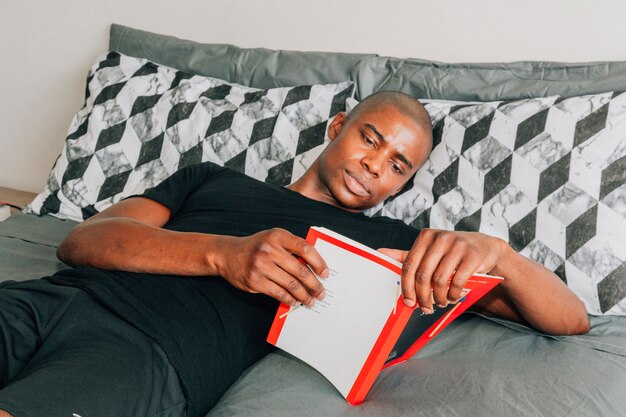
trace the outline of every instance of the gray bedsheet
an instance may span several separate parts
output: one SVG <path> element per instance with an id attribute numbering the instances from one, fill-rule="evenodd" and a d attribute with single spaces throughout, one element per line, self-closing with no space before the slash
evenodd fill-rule
<path id="1" fill-rule="evenodd" d="M 348 405 L 330 383 L 310 367 L 282 352 L 271 354 L 249 369 L 224 396 L 208 416 L 302 417 L 343 416 L 367 417 L 382 416 L 472 417 L 477 416 L 614 416 L 626 416 L 626 318 L 593 318 L 593 330 L 588 335 L 566 338 L 545 337 L 527 328 L 515 329 L 473 314 L 466 314 L 453 323 L 407 362 L 388 368 L 381 373 L 364 403 L 355 407 Z"/>
<path id="2" fill-rule="evenodd" d="M 0 222 L 0 281 L 12 280 L 21 281 L 51 275 L 55 272 L 69 267 L 56 258 L 56 249 L 58 245 L 76 223 L 69 220 L 63 220 L 50 216 L 39 217 L 34 215 L 18 214 Z"/>
<path id="3" fill-rule="evenodd" d="M 314 370 L 296 359 L 282 352 L 272 353 L 249 369 L 227 392 L 207 417 L 228 416 L 357 416 L 361 417 L 378 416 L 592 416 L 613 417 L 626 416 L 626 317 L 593 317 L 591 333 L 583 336 L 567 337 L 548 337 L 519 324 L 467 314 L 453 323 L 410 360 L 382 372 L 365 402 L 356 408 L 348 405 L 330 383 Z M 67 267 L 55 258 L 56 246 L 76 223 L 47 216 L 19 215 L 0 223 L 0 281 L 10 279 L 21 280 L 45 276 Z"/>

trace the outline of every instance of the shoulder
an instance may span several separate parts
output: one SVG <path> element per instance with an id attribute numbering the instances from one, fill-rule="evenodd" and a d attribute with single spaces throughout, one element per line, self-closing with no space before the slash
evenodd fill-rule
<path id="1" fill-rule="evenodd" d="M 181 182 L 196 186 L 202 183 L 210 181 L 214 179 L 226 177 L 245 177 L 244 174 L 227 167 L 221 166 L 215 163 L 207 161 L 205 162 L 190 164 L 180 168 L 170 175 L 170 180 Z"/>
<path id="2" fill-rule="evenodd" d="M 207 162 L 196 163 L 187 165 L 178 169 L 174 174 L 177 175 L 188 175 L 205 176 L 209 176 L 214 175 L 228 169 L 216 164 L 212 162 L 207 161 Z"/>

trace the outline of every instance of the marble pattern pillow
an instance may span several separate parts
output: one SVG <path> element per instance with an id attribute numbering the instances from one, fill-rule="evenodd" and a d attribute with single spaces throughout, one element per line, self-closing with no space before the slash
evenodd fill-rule
<path id="1" fill-rule="evenodd" d="M 610 92 L 564 99 L 557 96 L 513 101 L 466 103 L 429 100 L 423 102 L 433 121 L 434 149 L 405 192 L 368 211 L 369 216 L 384 215 L 399 219 L 418 228 L 430 227 L 451 230 L 479 231 L 505 239 L 518 251 L 551 269 L 583 300 L 590 314 L 626 315 L 626 180 L 626 92 Z M 357 102 L 350 99 L 349 109 Z"/>
<path id="2" fill-rule="evenodd" d="M 51 171 L 45 188 L 24 211 L 29 213 L 44 214 L 81 221 L 130 195 L 139 193 L 157 184 L 179 169 L 189 164 L 210 161 L 236 169 L 256 178 L 279 184 L 288 183 L 303 172 L 302 161 L 314 160 L 326 138 L 326 127 L 329 119 L 345 108 L 345 101 L 353 92 L 353 82 L 318 85 L 308 85 L 261 90 L 230 83 L 218 79 L 190 74 L 142 59 L 111 52 L 97 60 L 88 75 L 85 105 L 73 118 L 64 146 Z"/>

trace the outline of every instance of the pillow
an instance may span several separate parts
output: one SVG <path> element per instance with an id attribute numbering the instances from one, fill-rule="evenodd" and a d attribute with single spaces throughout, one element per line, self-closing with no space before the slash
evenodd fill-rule
<path id="1" fill-rule="evenodd" d="M 223 80 L 186 73 L 142 59 L 111 52 L 95 63 L 88 74 L 85 106 L 73 118 L 64 146 L 51 171 L 45 188 L 24 211 L 31 213 L 44 214 L 80 221 L 112 205 L 127 196 L 139 193 L 157 184 L 177 170 L 189 164 L 210 161 L 236 169 L 256 178 L 279 184 L 290 183 L 293 177 L 302 173 L 300 161 L 316 158 L 326 137 L 326 128 L 329 118 L 345 109 L 345 101 L 354 89 L 350 81 L 323 85 L 308 85 L 262 90 L 229 83 Z"/>
<path id="2" fill-rule="evenodd" d="M 362 59 L 376 55 L 370 54 L 273 50 L 265 48 L 241 48 L 234 45 L 201 43 L 131 28 L 123 25 L 112 24 L 110 30 L 109 49 L 133 56 L 143 58 L 187 72 L 195 74 L 214 77 L 256 88 L 269 88 L 292 85 L 330 83 L 353 79 Z"/>
<path id="3" fill-rule="evenodd" d="M 626 163 L 626 92 L 611 92 L 565 99 L 557 96 L 505 102 L 465 103 L 423 100 L 433 122 L 434 148 L 425 165 L 419 169 L 409 190 L 368 211 L 368 215 L 384 215 L 399 219 L 418 228 L 428 227 L 451 230 L 478 231 L 505 239 L 514 249 L 552 270 L 583 300 L 589 314 L 626 315 Z"/>
<path id="4" fill-rule="evenodd" d="M 365 97 L 376 91 L 391 90 L 401 91 L 419 98 L 465 100 L 511 100 L 552 95 L 575 96 L 626 88 L 626 61 L 574 63 L 531 61 L 496 63 L 450 63 L 411 58 L 404 59 L 372 54 L 355 54 L 328 52 L 285 51 L 262 48 L 242 48 L 232 45 L 201 43 L 113 24 L 110 29 L 109 48 L 129 55 L 146 58 L 184 71 L 226 79 L 230 81 L 261 88 L 290 85 L 334 82 L 347 79 L 355 81 L 357 98 Z"/>

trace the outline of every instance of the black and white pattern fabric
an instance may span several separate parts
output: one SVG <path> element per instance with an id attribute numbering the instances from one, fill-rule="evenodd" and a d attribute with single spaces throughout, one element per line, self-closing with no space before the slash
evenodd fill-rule
<path id="1" fill-rule="evenodd" d="M 505 102 L 471 103 L 424 101 L 433 121 L 435 144 L 432 154 L 405 192 L 368 211 L 367 215 L 387 215 L 418 227 L 481 231 L 507 240 L 516 250 L 555 271 L 585 303 L 588 313 L 626 315 L 626 202 L 626 93 L 609 93 L 564 99 L 552 97 Z M 350 82 L 260 90 L 182 72 L 141 59 L 112 52 L 93 65 L 88 77 L 85 107 L 74 117 L 63 149 L 50 174 L 45 190 L 24 210 L 29 213 L 44 214 L 81 221 L 131 194 L 143 192 L 185 165 L 208 160 L 236 169 L 253 177 L 284 186 L 298 179 L 327 145 L 326 128 L 331 118 L 343 109 L 354 87 Z"/>
<path id="2" fill-rule="evenodd" d="M 368 215 L 385 215 L 400 219 L 419 228 L 428 227 L 451 230 L 479 231 L 502 238 L 521 253 L 555 271 L 584 302 L 590 314 L 626 315 L 626 174 L 626 94 L 621 92 L 601 94 L 563 99 L 556 97 L 529 99 L 511 102 L 459 103 L 440 101 L 423 101 L 433 121 L 434 148 L 426 164 L 417 172 L 412 187 L 401 195 L 370 210 Z"/>
<path id="3" fill-rule="evenodd" d="M 73 118 L 65 144 L 50 173 L 46 187 L 25 210 L 29 213 L 44 214 L 80 221 L 112 205 L 126 196 L 139 193 L 157 184 L 177 170 L 189 164 L 210 161 L 233 168 L 253 177 L 281 185 L 288 184 L 300 176 L 308 162 L 315 159 L 324 146 L 328 121 L 345 107 L 345 100 L 352 95 L 353 83 L 348 81 L 334 84 L 298 86 L 260 90 L 226 82 L 222 80 L 186 73 L 142 59 L 111 52 L 98 60 L 88 74 L 85 106 Z"/>

